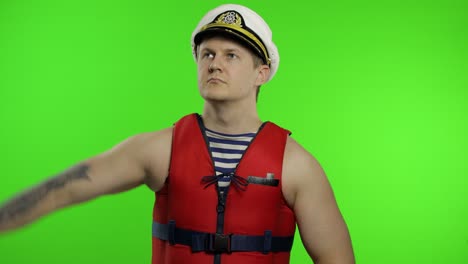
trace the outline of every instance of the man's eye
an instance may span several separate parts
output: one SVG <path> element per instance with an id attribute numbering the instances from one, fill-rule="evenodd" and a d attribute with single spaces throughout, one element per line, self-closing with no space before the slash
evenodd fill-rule
<path id="1" fill-rule="evenodd" d="M 203 56 L 205 58 L 212 58 L 213 56 L 213 54 L 211 53 L 204 53 Z"/>
<path id="2" fill-rule="evenodd" d="M 228 55 L 227 53 L 228 58 L 234 59 L 232 58 L 237 58 L 237 55 L 233 53 L 229 53 Z"/>

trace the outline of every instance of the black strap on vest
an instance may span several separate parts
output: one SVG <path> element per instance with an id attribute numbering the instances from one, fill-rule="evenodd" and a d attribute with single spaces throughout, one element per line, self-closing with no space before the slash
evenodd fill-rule
<path id="1" fill-rule="evenodd" d="M 271 231 L 265 231 L 264 236 L 256 236 L 229 234 L 224 234 L 200 232 L 185 229 L 177 228 L 173 219 L 167 224 L 162 224 L 154 221 L 152 231 L 153 236 L 162 240 L 167 241 L 172 245 L 179 244 L 185 245 L 191 247 L 192 252 L 199 252 L 203 251 L 216 254 L 246 251 L 257 251 L 267 255 L 270 252 L 291 252 L 294 236 L 282 237 L 273 237 Z"/>

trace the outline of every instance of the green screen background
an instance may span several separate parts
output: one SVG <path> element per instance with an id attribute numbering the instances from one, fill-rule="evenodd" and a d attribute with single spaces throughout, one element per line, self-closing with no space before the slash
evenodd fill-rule
<path id="1" fill-rule="evenodd" d="M 268 21 L 281 55 L 279 71 L 270 83 L 262 87 L 258 105 L 261 119 L 273 121 L 293 131 L 293 137 L 319 160 L 326 171 L 351 234 L 357 263 L 446 263 L 457 264 L 468 263 L 467 118 L 468 4 L 463 1 L 256 1 L 237 1 L 254 9 Z M 0 8 L 0 202 L 86 158 L 103 152 L 131 135 L 162 129 L 188 113 L 201 111 L 203 102 L 198 94 L 196 83 L 196 66 L 191 55 L 190 36 L 198 21 L 207 11 L 224 2 L 208 0 L 164 2 L 139 0 L 97 1 L 24 1 L 2 0 Z M 27 227 L 0 237 L 0 263 L 150 263 L 151 217 L 154 194 L 143 186 L 126 193 L 99 198 L 91 202 L 65 209 L 44 218 Z M 292 254 L 292 263 L 311 263 L 297 234 Z"/>

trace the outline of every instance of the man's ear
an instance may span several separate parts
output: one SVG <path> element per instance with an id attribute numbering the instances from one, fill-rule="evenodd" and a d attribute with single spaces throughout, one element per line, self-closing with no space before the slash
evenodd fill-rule
<path id="1" fill-rule="evenodd" d="M 256 86 L 259 86 L 267 82 L 268 79 L 270 75 L 270 67 L 264 64 L 258 67 L 259 72 L 255 83 Z"/>

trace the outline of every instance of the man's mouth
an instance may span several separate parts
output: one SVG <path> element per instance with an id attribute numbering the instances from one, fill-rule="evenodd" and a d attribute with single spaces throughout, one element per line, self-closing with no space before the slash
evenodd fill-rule
<path id="1" fill-rule="evenodd" d="M 212 77 L 213 78 L 209 78 L 207 81 L 208 83 L 213 82 L 218 82 L 225 83 L 225 81 L 222 81 L 224 80 L 218 78 Z"/>

